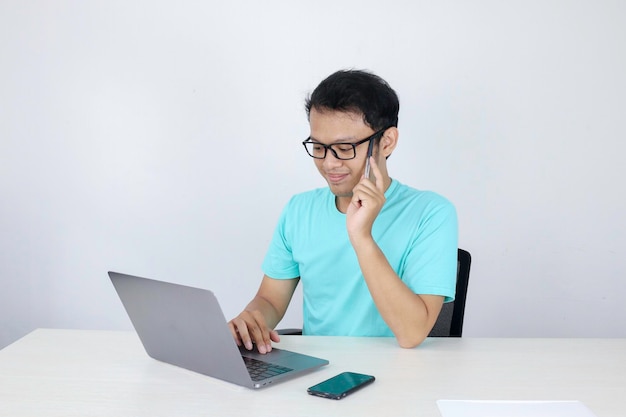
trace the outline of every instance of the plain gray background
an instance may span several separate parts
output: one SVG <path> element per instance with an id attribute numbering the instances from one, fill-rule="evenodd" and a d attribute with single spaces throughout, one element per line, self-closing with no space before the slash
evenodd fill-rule
<path id="1" fill-rule="evenodd" d="M 448 197 L 457 207 L 460 223 L 460 246 L 472 252 L 473 260 L 464 336 L 625 337 L 626 209 L 624 156 L 626 133 L 626 3 L 619 1 L 314 1 L 0 1 L 0 13 L 0 348 L 38 327 L 105 329 L 132 328 L 105 272 L 111 269 L 215 290 L 228 318 L 238 313 L 254 294 L 262 276 L 260 266 L 279 213 L 292 194 L 325 185 L 300 143 L 309 133 L 302 100 L 322 79 L 339 68 L 368 68 L 386 79 L 401 96 L 400 144 L 388 164 L 391 176 L 416 188 L 434 190 Z M 281 326 L 300 326 L 301 298 L 298 294 Z"/>

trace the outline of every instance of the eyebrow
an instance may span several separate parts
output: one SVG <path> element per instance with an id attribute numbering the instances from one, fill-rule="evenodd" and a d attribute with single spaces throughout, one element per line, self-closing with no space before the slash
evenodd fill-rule
<path id="1" fill-rule="evenodd" d="M 340 139 L 333 142 L 325 143 L 317 139 L 312 136 L 308 136 L 310 140 L 318 143 L 331 145 L 334 144 L 340 144 L 344 143 L 347 144 L 351 144 L 358 141 L 358 139 L 354 138 L 350 139 L 344 138 L 346 139 Z"/>

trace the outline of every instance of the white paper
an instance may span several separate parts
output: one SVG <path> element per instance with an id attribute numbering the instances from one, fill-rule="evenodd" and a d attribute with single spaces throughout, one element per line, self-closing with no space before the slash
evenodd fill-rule
<path id="1" fill-rule="evenodd" d="M 485 401 L 463 400 L 439 400 L 437 403 L 442 417 L 596 417 L 585 405 L 578 401 Z"/>

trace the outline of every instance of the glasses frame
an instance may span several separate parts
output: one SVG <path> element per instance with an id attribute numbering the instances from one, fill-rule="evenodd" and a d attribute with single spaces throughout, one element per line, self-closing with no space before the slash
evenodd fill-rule
<path id="1" fill-rule="evenodd" d="M 356 142 L 340 142 L 334 143 L 327 145 L 317 141 L 312 140 L 310 136 L 304 141 L 302 143 L 306 151 L 309 156 L 315 159 L 325 159 L 329 149 L 335 158 L 339 160 L 350 160 L 356 158 L 356 147 L 360 145 L 369 141 L 375 140 L 378 136 L 382 136 L 382 134 L 390 127 L 386 127 L 376 132 L 370 136 L 364 139 L 360 140 Z M 339 157 L 338 153 L 332 148 L 335 146 L 343 146 L 351 145 L 353 152 L 353 156 L 349 158 L 345 158 Z M 312 143 L 324 147 L 324 152 L 322 157 L 312 155 L 307 147 L 308 143 Z"/>

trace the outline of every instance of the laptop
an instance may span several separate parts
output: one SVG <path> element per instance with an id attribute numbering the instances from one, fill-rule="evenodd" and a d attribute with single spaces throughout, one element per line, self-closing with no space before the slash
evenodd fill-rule
<path id="1" fill-rule="evenodd" d="M 109 276 L 144 347 L 148 355 L 157 360 L 249 388 L 259 388 L 303 373 L 328 364 L 327 360 L 276 348 L 266 354 L 237 347 L 217 299 L 212 291 L 114 272 L 108 272 Z"/>

